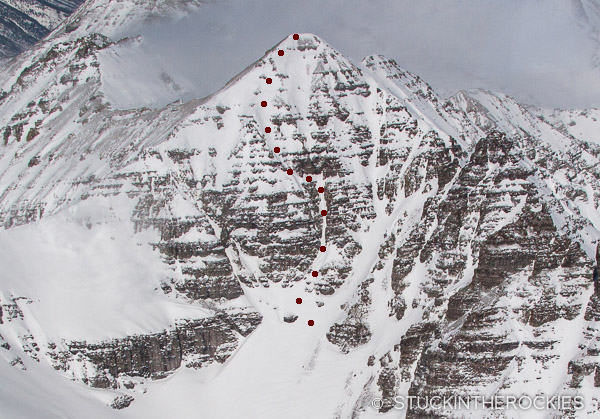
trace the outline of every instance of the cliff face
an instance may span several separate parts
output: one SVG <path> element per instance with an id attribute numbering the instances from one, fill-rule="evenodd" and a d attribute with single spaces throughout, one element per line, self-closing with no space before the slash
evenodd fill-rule
<path id="1" fill-rule="evenodd" d="M 412 395 L 571 393 L 586 395 L 586 410 L 575 412 L 545 411 L 557 415 L 590 415 L 599 382 L 598 337 L 599 296 L 592 277 L 600 226 L 597 215 L 600 198 L 600 148 L 591 141 L 565 132 L 508 97 L 490 92 L 464 92 L 443 101 L 426 83 L 383 56 L 369 56 L 358 66 L 314 35 L 288 37 L 214 95 L 202 101 L 174 103 L 162 109 L 117 110 L 102 77 L 105 56 L 121 45 L 99 34 L 78 35 L 77 31 L 60 32 L 3 72 L 0 126 L 4 132 L 0 153 L 0 241 L 6 273 L 0 280 L 0 353 L 10 366 L 32 376 L 43 370 L 60 389 L 65 377 L 104 390 L 87 404 L 91 416 L 124 415 L 158 417 L 177 408 L 183 418 L 199 412 L 212 417 L 307 417 L 370 417 L 379 412 L 397 415 L 394 397 Z M 402 413 L 409 417 L 458 417 L 466 412 L 415 407 Z M 48 406 L 47 410 L 64 416 L 80 407 Z M 231 394 L 239 403 L 218 404 L 218 394 Z M 376 396 L 383 402 L 375 411 L 369 402 Z M 76 387 L 86 401 L 92 390 Z M 482 417 L 491 412 L 473 411 L 471 417 Z"/>
<path id="2" fill-rule="evenodd" d="M 159 379 L 181 366 L 184 360 L 188 368 L 200 368 L 204 364 L 215 362 L 221 363 L 225 362 L 237 345 L 237 335 L 248 336 L 260 322 L 260 317 L 256 313 L 242 314 L 230 316 L 221 314 L 206 320 L 187 321 L 176 325 L 174 329 L 160 333 L 140 336 L 134 336 L 101 343 L 71 342 L 68 346 L 68 352 L 60 353 L 54 366 L 56 369 L 69 370 L 69 363 L 77 364 L 83 360 L 90 362 L 80 380 L 95 388 L 134 388 L 134 382 L 124 377 L 133 377 Z"/>

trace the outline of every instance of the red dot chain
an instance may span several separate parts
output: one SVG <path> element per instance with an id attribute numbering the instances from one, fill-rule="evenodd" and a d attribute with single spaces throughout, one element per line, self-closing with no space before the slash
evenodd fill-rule
<path id="1" fill-rule="evenodd" d="M 270 85 L 273 83 L 273 79 L 270 76 L 265 79 L 266 84 Z M 285 55 L 285 50 L 280 49 L 276 52 L 280 57 Z M 311 183 L 313 179 L 311 175 L 307 175 L 305 179 L 307 183 Z M 264 132 L 268 134 L 272 132 L 272 127 L 265 127 Z M 290 168 L 285 172 L 290 176 L 294 174 L 294 170 Z M 310 274 L 315 278 L 319 276 L 319 272 L 315 270 Z M 280 153 L 281 151 L 280 147 L 274 147 L 273 150 L 276 154 Z M 317 190 L 320 194 L 324 193 L 325 191 L 324 187 L 318 187 Z M 267 107 L 267 101 L 264 100 L 260 102 L 262 108 Z M 327 250 L 326 246 L 320 246 L 319 251 L 323 253 Z M 293 34 L 293 39 L 297 41 L 300 39 L 299 34 Z M 323 217 L 327 216 L 327 210 L 321 210 L 321 214 Z M 296 298 L 296 304 L 302 304 L 302 298 Z M 314 326 L 314 320 L 308 320 L 308 326 Z"/>

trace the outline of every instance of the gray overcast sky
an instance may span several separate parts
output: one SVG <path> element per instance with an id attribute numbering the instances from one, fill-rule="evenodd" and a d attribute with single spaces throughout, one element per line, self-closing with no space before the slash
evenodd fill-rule
<path id="1" fill-rule="evenodd" d="M 600 107 L 600 70 L 594 66 L 600 44 L 593 34 L 595 17 L 590 11 L 598 0 L 553 0 L 219 0 L 201 8 L 198 12 L 177 22 L 155 24 L 143 32 L 150 50 L 193 83 L 195 96 L 204 96 L 213 92 L 284 37 L 293 32 L 310 32 L 318 35 L 355 62 L 370 54 L 382 54 L 395 59 L 402 67 L 421 76 L 444 96 L 465 88 L 484 88 L 505 92 L 524 102 L 549 107 Z"/>

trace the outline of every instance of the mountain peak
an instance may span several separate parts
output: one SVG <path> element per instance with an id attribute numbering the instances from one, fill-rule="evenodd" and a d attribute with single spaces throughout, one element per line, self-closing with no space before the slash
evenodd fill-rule
<path id="1" fill-rule="evenodd" d="M 324 59 L 329 53 L 331 58 L 339 58 L 343 57 L 342 59 L 349 62 L 342 54 L 320 37 L 311 33 L 301 33 L 299 34 L 290 34 L 268 51 L 263 58 L 267 58 L 273 55 L 287 59 L 291 57 L 299 57 L 298 55 L 294 56 L 287 53 L 300 52 L 305 53 L 300 57 L 305 58 L 315 58 L 315 56 L 319 56 Z M 283 51 L 283 56 L 281 56 L 281 51 Z"/>
<path id="2" fill-rule="evenodd" d="M 313 90 L 324 83 L 341 88 L 347 79 L 350 84 L 365 84 L 364 80 L 359 81 L 363 76 L 362 71 L 341 53 L 314 34 L 304 33 L 305 34 L 291 34 L 271 48 L 259 59 L 250 65 L 233 78 L 221 89 L 211 96 L 214 97 L 236 85 L 243 80 L 248 80 L 247 89 L 255 89 L 255 78 L 279 80 L 283 85 L 279 88 L 289 90 L 305 87 Z M 264 84 L 259 84 L 257 92 L 265 89 Z M 327 74 L 333 77 L 327 78 Z M 310 83 L 314 86 L 309 88 Z M 298 35 L 298 39 L 294 38 Z"/>
<path id="3" fill-rule="evenodd" d="M 311 33 L 294 33 L 296 34 L 291 34 L 284 38 L 281 42 L 276 45 L 276 47 L 302 50 L 309 49 L 315 49 L 318 45 L 327 43 L 323 39 L 316 35 Z"/>

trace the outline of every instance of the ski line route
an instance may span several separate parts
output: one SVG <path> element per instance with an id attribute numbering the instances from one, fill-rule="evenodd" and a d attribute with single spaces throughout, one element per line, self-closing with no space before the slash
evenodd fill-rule
<path id="1" fill-rule="evenodd" d="M 319 252 L 324 252 L 328 249 L 324 244 L 319 247 Z M 264 128 L 264 132 L 268 134 L 272 132 L 272 128 L 268 126 Z M 281 147 L 274 147 L 273 152 L 278 155 L 281 151 Z M 268 102 L 264 100 L 260 102 L 261 107 L 265 108 L 268 106 Z M 319 194 L 323 194 L 325 191 L 325 187 L 318 187 L 317 190 Z M 320 213 L 323 218 L 327 216 L 327 209 L 322 209 Z M 266 84 L 272 84 L 273 80 L 270 76 L 265 79 Z M 290 167 L 286 171 L 287 175 L 293 176 L 294 172 Z M 305 179 L 309 184 L 313 181 L 312 176 L 307 175 Z M 320 273 L 316 270 L 311 272 L 312 277 L 318 277 Z M 285 51 L 279 48 L 278 52 L 278 56 L 285 56 Z M 309 327 L 310 326 L 314 326 L 315 320 L 309 319 L 307 323 Z M 302 298 L 296 298 L 296 304 L 302 304 Z M 293 34 L 293 39 L 297 41 L 299 38 L 299 34 Z M 324 233 L 322 236 L 324 242 Z"/>

